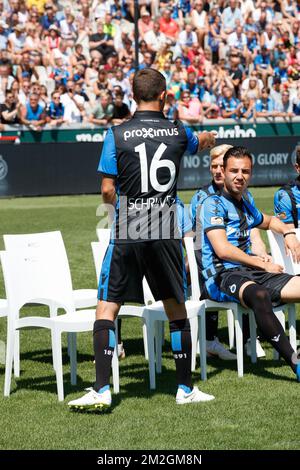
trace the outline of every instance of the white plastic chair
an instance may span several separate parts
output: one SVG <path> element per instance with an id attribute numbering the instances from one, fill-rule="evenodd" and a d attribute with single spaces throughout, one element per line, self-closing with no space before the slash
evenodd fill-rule
<path id="1" fill-rule="evenodd" d="M 40 249 L 49 250 L 50 244 L 53 256 L 57 257 L 62 256 L 66 258 L 66 251 L 62 236 L 60 231 L 54 231 L 52 232 L 48 232 L 29 234 L 23 234 L 3 235 L 4 243 L 6 251 L 15 250 L 22 250 L 31 246 L 40 247 Z M 73 296 L 75 309 L 80 309 L 94 307 L 97 303 L 97 289 L 78 289 L 73 291 Z M 15 339 L 15 348 L 14 373 L 15 377 L 19 377 L 20 373 L 19 360 L 19 347 L 18 332 Z M 60 306 L 52 302 L 49 305 L 50 318 L 57 315 L 57 311 Z M 76 334 L 68 334 L 68 352 L 70 355 L 70 342 L 72 341 L 74 346 L 76 343 Z"/>
<path id="2" fill-rule="evenodd" d="M 284 271 L 289 274 L 296 275 L 300 274 L 300 264 L 294 263 L 290 254 L 288 256 L 285 251 L 284 237 L 281 235 L 270 230 L 268 230 L 267 233 L 271 253 L 274 263 L 279 264 L 284 267 Z M 281 310 L 274 312 L 279 320 L 284 330 L 285 330 L 285 313 L 289 314 L 288 315 L 289 338 L 292 348 L 296 351 L 297 347 L 296 338 L 296 308 L 295 304 L 291 303 L 289 304 L 285 304 L 280 307 Z M 300 240 L 300 232 L 298 228 L 296 231 L 297 238 Z M 279 357 L 278 353 L 274 349 L 274 359 Z"/>
<path id="3" fill-rule="evenodd" d="M 54 232 L 49 232 L 29 234 L 25 234 L 3 235 L 5 250 L 24 249 L 29 246 L 38 246 L 48 251 L 48 243 L 51 243 L 52 247 L 55 251 L 56 256 L 63 255 L 67 252 L 66 251 L 61 232 L 59 231 L 52 231 Z M 93 307 L 97 305 L 97 289 L 78 289 L 73 291 L 74 303 L 76 309 Z M 50 304 L 50 316 L 56 316 L 58 305 Z M 54 244 L 56 240 L 56 244 Z"/>
<path id="4" fill-rule="evenodd" d="M 229 316 L 229 325 L 231 322 L 231 315 L 234 315 L 235 332 L 236 338 L 237 362 L 238 376 L 243 377 L 243 343 L 242 320 L 242 314 L 249 314 L 251 349 L 251 360 L 254 364 L 257 360 L 256 353 L 256 324 L 253 312 L 245 309 L 235 302 L 217 302 L 207 299 L 203 301 L 205 306 L 205 310 L 223 310 L 233 312 L 230 314 L 227 313 L 227 319 Z M 191 280 L 192 294 L 192 299 L 195 300 L 199 299 L 201 294 L 199 280 L 197 263 L 194 251 L 194 242 L 192 237 L 185 237 L 184 240 L 189 264 Z M 205 350 L 205 360 L 206 358 L 206 348 Z"/>
<path id="5" fill-rule="evenodd" d="M 7 311 L 8 307 L 7 300 L 5 299 L 0 299 L 0 318 L 2 317 L 6 317 L 7 315 Z"/>
<path id="6" fill-rule="evenodd" d="M 92 331 L 95 318 L 95 310 L 83 310 L 75 311 L 70 273 L 66 255 L 56 258 L 50 249 L 46 251 L 36 246 L 31 246 L 24 250 L 19 250 L 0 252 L 8 305 L 8 312 L 7 341 L 4 396 L 9 396 L 10 392 L 15 339 L 18 331 L 23 328 L 34 327 L 48 328 L 51 332 L 51 336 L 54 368 L 56 375 L 58 398 L 60 402 L 64 400 L 63 382 L 61 332 L 73 332 Z M 50 302 L 54 302 L 66 311 L 66 314 L 53 317 L 34 316 L 19 318 L 19 312 L 22 306 L 29 303 L 49 305 Z M 70 347 L 71 379 L 72 385 L 76 384 L 76 346 L 72 340 Z"/>

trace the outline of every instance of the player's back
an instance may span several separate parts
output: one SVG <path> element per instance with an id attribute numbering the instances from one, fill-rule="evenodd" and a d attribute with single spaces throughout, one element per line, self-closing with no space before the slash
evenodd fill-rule
<path id="1" fill-rule="evenodd" d="M 152 111 L 137 111 L 131 120 L 112 128 L 116 147 L 118 175 L 118 190 L 120 196 L 125 195 L 132 201 L 139 199 L 146 200 L 150 198 L 156 198 L 165 200 L 168 196 L 174 198 L 176 194 L 176 187 L 179 168 L 181 159 L 187 147 L 188 140 L 186 130 L 180 121 L 170 121 L 164 117 L 163 113 Z"/>

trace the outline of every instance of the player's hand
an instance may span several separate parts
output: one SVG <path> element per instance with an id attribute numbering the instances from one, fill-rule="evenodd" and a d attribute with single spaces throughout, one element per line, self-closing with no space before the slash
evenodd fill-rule
<path id="1" fill-rule="evenodd" d="M 284 269 L 282 265 L 276 264 L 272 262 L 264 262 L 264 268 L 263 268 L 266 272 L 273 273 L 283 273 L 284 271 Z"/>
<path id="2" fill-rule="evenodd" d="M 273 261 L 272 256 L 266 253 L 264 254 L 258 254 L 258 255 L 263 262 L 270 262 L 272 263 Z"/>
<path id="3" fill-rule="evenodd" d="M 296 263 L 300 263 L 300 243 L 297 238 L 296 235 L 291 233 L 284 237 L 286 252 L 288 254 L 290 253 L 294 262 Z"/>
<path id="4" fill-rule="evenodd" d="M 204 131 L 200 133 L 199 134 L 199 149 L 202 150 L 207 148 L 211 148 L 215 146 L 216 139 L 217 135 L 217 132 L 216 131 L 212 131 L 208 132 L 209 131 Z"/>

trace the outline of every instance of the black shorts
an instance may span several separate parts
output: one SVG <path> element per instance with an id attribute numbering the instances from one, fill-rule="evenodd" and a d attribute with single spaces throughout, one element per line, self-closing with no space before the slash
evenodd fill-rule
<path id="1" fill-rule="evenodd" d="M 145 275 L 155 300 L 163 300 L 171 298 L 175 298 L 178 303 L 183 303 L 186 299 L 186 274 L 182 244 L 181 240 L 175 240 L 157 240 L 144 242 L 120 244 L 114 244 L 110 243 L 107 249 L 102 266 L 99 282 L 98 293 L 98 299 L 117 303 L 130 302 L 144 303 L 142 280 Z"/>
<path id="2" fill-rule="evenodd" d="M 270 294 L 273 305 L 276 306 L 281 304 L 281 292 L 283 288 L 294 276 L 286 273 L 270 273 L 263 271 L 254 269 L 250 267 L 242 267 L 240 268 L 236 268 L 225 271 L 218 275 L 216 279 L 216 283 L 219 287 L 220 291 L 234 298 L 239 301 L 239 293 L 240 289 L 245 282 L 251 281 L 265 288 Z"/>

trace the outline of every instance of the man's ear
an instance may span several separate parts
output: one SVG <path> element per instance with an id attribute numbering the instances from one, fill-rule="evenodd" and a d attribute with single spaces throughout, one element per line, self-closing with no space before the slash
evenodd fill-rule
<path id="1" fill-rule="evenodd" d="M 166 90 L 164 91 L 160 94 L 159 100 L 163 102 L 165 102 L 166 96 Z"/>
<path id="2" fill-rule="evenodd" d="M 295 163 L 294 167 L 297 173 L 300 173 L 300 165 L 299 167 L 298 163 Z"/>

